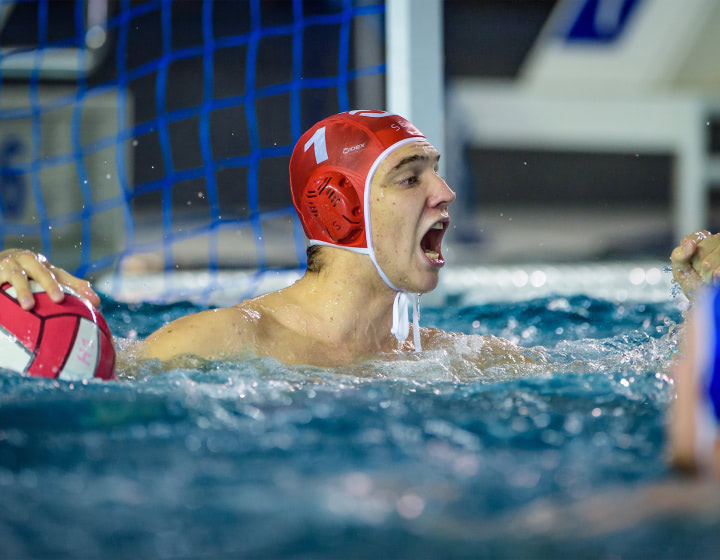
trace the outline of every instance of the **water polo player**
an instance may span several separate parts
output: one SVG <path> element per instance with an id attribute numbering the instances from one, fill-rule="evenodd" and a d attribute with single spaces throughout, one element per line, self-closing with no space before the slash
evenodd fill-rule
<path id="1" fill-rule="evenodd" d="M 472 341 L 469 359 L 479 367 L 508 361 L 522 366 L 533 359 L 527 351 L 499 338 L 459 335 L 418 327 L 418 295 L 435 289 L 443 263 L 442 240 L 450 222 L 448 207 L 456 197 L 437 172 L 439 153 L 415 127 L 402 117 L 381 111 L 352 111 L 328 117 L 308 130 L 296 144 L 289 167 L 293 201 L 310 244 L 308 270 L 293 286 L 224 308 L 198 313 L 173 321 L 149 336 L 142 347 L 146 357 L 168 360 L 191 354 L 209 359 L 239 358 L 249 355 L 274 357 L 285 363 L 330 366 L 353 364 L 388 353 L 437 348 L 462 338 Z M 21 295 L 32 297 L 27 287 L 27 277 L 35 277 L 51 294 L 57 290 L 57 282 L 80 282 L 65 273 L 50 274 L 49 264 L 24 251 L 10 250 L 0 253 L 0 281 L 10 281 Z M 700 280 L 691 255 L 673 253 L 673 269 L 684 288 Z M 407 308 L 411 304 L 413 313 L 412 339 L 406 339 L 410 332 Z M 710 240 L 699 240 L 693 250 Z"/>
<path id="2" fill-rule="evenodd" d="M 293 202 L 310 244 L 308 270 L 303 278 L 289 288 L 241 303 L 222 312 L 205 313 L 175 321 L 147 339 L 147 356 L 165 359 L 187 352 L 214 357 L 236 354 L 241 350 L 264 356 L 273 356 L 284 362 L 331 366 L 355 363 L 390 351 L 420 350 L 433 333 L 419 328 L 417 295 L 435 289 L 443 263 L 442 239 L 450 224 L 448 208 L 456 196 L 437 173 L 439 154 L 416 127 L 400 116 L 381 111 L 351 111 L 329 117 L 313 126 L 297 141 L 290 163 L 290 179 Z M 412 342 L 407 340 L 410 330 L 407 307 L 411 306 L 413 315 Z M 221 336 L 230 326 L 234 336 Z M 201 327 L 205 334 L 196 336 Z"/>

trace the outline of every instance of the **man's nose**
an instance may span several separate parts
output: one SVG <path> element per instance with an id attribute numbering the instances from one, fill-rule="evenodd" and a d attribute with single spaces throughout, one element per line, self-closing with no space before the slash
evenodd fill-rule
<path id="1" fill-rule="evenodd" d="M 444 179 L 437 175 L 433 185 L 433 191 L 428 202 L 431 207 L 435 207 L 441 205 L 448 205 L 455 200 L 456 196 L 455 192 L 448 186 Z"/>

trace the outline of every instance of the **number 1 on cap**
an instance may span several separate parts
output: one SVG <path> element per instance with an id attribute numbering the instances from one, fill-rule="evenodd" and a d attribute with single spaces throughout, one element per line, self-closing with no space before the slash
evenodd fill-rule
<path id="1" fill-rule="evenodd" d="M 311 145 L 314 145 L 314 153 L 317 165 L 328 159 L 325 132 L 325 127 L 320 127 L 306 143 L 304 147 L 305 153 Z"/>

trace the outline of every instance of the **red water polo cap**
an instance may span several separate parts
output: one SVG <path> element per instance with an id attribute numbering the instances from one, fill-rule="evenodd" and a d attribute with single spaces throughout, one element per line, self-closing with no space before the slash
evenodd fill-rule
<path id="1" fill-rule="evenodd" d="M 293 203 L 306 235 L 312 244 L 330 245 L 373 255 L 368 208 L 372 176 L 380 163 L 393 151 L 406 143 L 425 140 L 423 134 L 407 120 L 395 114 L 376 110 L 355 110 L 334 115 L 319 122 L 303 134 L 295 146 L 290 163 L 290 180 Z"/>

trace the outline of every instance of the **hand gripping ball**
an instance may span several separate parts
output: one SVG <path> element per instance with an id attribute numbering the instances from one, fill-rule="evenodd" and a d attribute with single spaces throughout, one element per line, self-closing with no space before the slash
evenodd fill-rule
<path id="1" fill-rule="evenodd" d="M 66 295 L 62 303 L 54 303 L 38 283 L 30 282 L 36 305 L 29 312 L 21 308 L 14 289 L 8 282 L 0 286 L 0 368 L 26 375 L 69 380 L 80 380 L 94 378 L 113 379 L 116 354 L 111 334 L 104 318 L 91 303 L 65 286 L 61 286 Z"/>

